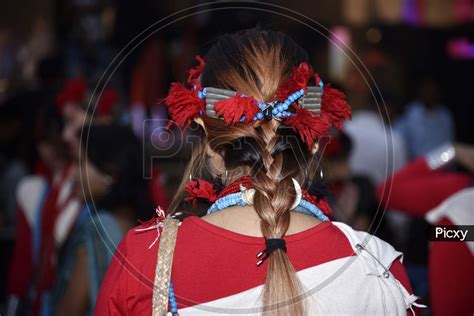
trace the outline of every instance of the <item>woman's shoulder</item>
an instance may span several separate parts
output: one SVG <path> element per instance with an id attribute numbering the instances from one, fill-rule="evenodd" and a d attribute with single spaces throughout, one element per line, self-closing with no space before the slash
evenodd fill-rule
<path id="1" fill-rule="evenodd" d="M 119 248 L 126 249 L 127 257 L 133 257 L 143 258 L 143 256 L 148 256 L 148 254 L 156 254 L 156 250 L 159 246 L 159 243 L 163 227 L 163 222 L 154 218 L 150 220 L 142 223 L 128 230 L 124 235 Z M 180 222 L 178 226 L 187 226 Z"/>
<path id="2" fill-rule="evenodd" d="M 367 232 L 354 230 L 353 228 L 346 224 L 341 222 L 333 222 L 333 224 L 337 229 L 341 231 L 356 254 L 364 256 L 367 255 L 378 260 L 385 268 L 389 268 L 396 259 L 400 259 L 401 262 L 404 254 L 398 251 L 389 243 Z"/>
<path id="3" fill-rule="evenodd" d="M 109 245 L 116 245 L 121 241 L 124 236 L 124 232 L 121 228 L 118 222 L 112 214 L 106 211 L 99 211 L 92 214 L 85 208 L 79 215 L 74 229 L 71 235 L 71 243 L 81 245 L 85 243 L 97 240 L 102 243 L 106 243 Z M 109 244 L 110 241 L 113 244 Z"/>
<path id="4" fill-rule="evenodd" d="M 292 249 L 300 249 L 296 252 L 292 251 L 292 255 L 298 256 L 299 250 L 312 249 L 316 246 L 324 248 L 330 246 L 330 256 L 324 260 L 329 261 L 360 254 L 364 256 L 375 257 L 388 269 L 396 259 L 402 259 L 403 254 L 394 249 L 390 244 L 377 237 L 362 231 L 357 231 L 346 224 L 339 222 L 323 222 L 313 228 L 284 237 Z M 178 240 L 181 251 L 197 245 L 204 248 L 210 247 L 214 249 L 219 248 L 260 247 L 263 242 L 260 237 L 253 237 L 232 232 L 211 224 L 194 216 L 183 219 L 178 230 Z M 142 224 L 128 231 L 122 240 L 123 248 L 127 248 L 127 255 L 132 261 L 155 260 L 162 230 L 160 222 Z M 305 262 L 309 260 L 305 254 Z M 314 259 L 319 262 L 320 257 Z"/>

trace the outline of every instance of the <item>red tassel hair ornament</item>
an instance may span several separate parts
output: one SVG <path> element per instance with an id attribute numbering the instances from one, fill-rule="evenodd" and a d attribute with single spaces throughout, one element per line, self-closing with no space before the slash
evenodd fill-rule
<path id="1" fill-rule="evenodd" d="M 297 91 L 303 89 L 306 91 L 307 84 L 310 79 L 313 75 L 314 71 L 309 65 L 305 63 L 301 63 L 299 66 L 294 68 L 290 79 L 281 84 L 276 93 L 276 97 L 280 102 L 284 102 L 288 96 Z"/>
<path id="2" fill-rule="evenodd" d="M 189 72 L 187 82 L 192 85 L 196 85 L 200 90 L 201 86 L 200 83 L 199 78 L 205 66 L 205 60 L 200 56 L 198 55 L 195 57 L 199 64 L 195 67 L 189 70 Z"/>
<path id="3" fill-rule="evenodd" d="M 198 199 L 204 199 L 209 201 L 212 203 L 216 201 L 217 195 L 212 184 L 210 182 L 200 179 L 196 179 L 198 180 L 193 180 L 188 182 L 185 187 L 185 192 L 189 195 L 183 199 L 188 202 L 191 201 L 193 208 L 197 207 Z"/>
<path id="4" fill-rule="evenodd" d="M 328 117 L 328 120 L 331 124 L 341 130 L 343 124 L 345 120 L 352 118 L 350 108 L 346 101 L 346 97 L 343 93 L 336 89 L 332 88 L 330 84 L 324 85 L 321 106 L 321 115 Z"/>
<path id="5" fill-rule="evenodd" d="M 254 116 L 258 113 L 259 109 L 257 102 L 254 98 L 246 96 L 240 94 L 236 96 L 216 103 L 214 105 L 217 115 L 222 116 L 228 125 L 234 124 L 239 122 L 248 123 L 252 122 Z"/>
<path id="6" fill-rule="evenodd" d="M 307 144 L 308 150 L 312 150 L 314 144 L 314 140 L 323 136 L 330 127 L 330 123 L 327 116 L 323 116 L 298 106 L 294 115 L 286 117 L 282 122 L 283 125 L 290 127 L 296 132 L 300 135 L 301 139 Z"/>
<path id="7" fill-rule="evenodd" d="M 307 145 L 310 151 L 314 144 L 314 140 L 323 136 L 332 125 L 341 130 L 344 121 L 351 118 L 351 113 L 349 105 L 347 104 L 345 95 L 338 90 L 333 88 L 329 84 L 324 86 L 322 96 L 320 114 L 296 106 L 295 114 L 287 117 L 281 123 L 290 127 L 299 134 L 301 138 Z M 285 93 L 291 93 L 307 86 L 307 81 L 313 76 L 313 72 L 311 68 L 303 63 L 298 66 L 294 71 L 291 79 L 278 89 L 277 96 L 279 100 L 285 99 Z M 314 74 L 315 85 L 321 85 L 321 80 L 318 74 Z"/>
<path id="8" fill-rule="evenodd" d="M 332 210 L 328 203 L 326 199 L 322 198 L 318 198 L 308 193 L 307 191 L 303 190 L 302 194 L 304 199 L 319 208 L 324 215 L 329 216 L 332 212 Z"/>
<path id="9" fill-rule="evenodd" d="M 172 119 L 167 126 L 168 129 L 174 121 L 178 126 L 186 131 L 192 120 L 200 116 L 205 110 L 205 100 L 200 98 L 199 94 L 201 87 L 199 81 L 199 77 L 205 65 L 204 61 L 200 56 L 195 56 L 199 63 L 200 64 L 189 71 L 189 75 L 187 80 L 189 84 L 193 85 L 193 89 L 189 89 L 180 83 L 172 83 L 168 95 L 164 100 L 164 102 Z"/>
<path id="10" fill-rule="evenodd" d="M 205 100 L 198 98 L 198 90 L 187 89 L 182 83 L 172 83 L 168 95 L 165 99 L 165 104 L 172 119 L 176 124 L 181 128 L 187 129 L 193 119 L 199 117 L 201 111 L 205 111 Z"/>

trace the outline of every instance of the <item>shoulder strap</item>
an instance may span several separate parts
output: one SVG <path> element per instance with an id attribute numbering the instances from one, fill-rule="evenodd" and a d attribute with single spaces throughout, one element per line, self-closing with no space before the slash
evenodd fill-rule
<path id="1" fill-rule="evenodd" d="M 168 308 L 168 295 L 173 258 L 179 222 L 179 220 L 168 217 L 163 221 L 163 227 L 160 239 L 158 251 L 157 262 L 155 272 L 154 284 L 153 288 L 152 311 L 152 316 L 162 316 L 167 314 Z"/>

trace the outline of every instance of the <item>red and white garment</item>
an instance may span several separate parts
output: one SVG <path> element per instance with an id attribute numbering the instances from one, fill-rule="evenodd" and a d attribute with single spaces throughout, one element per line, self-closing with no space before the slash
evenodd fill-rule
<path id="1" fill-rule="evenodd" d="M 399 210 L 409 215 L 426 219 L 429 223 L 439 225 L 474 225 L 474 195 L 472 187 L 473 181 L 472 173 L 451 172 L 443 168 L 434 170 L 431 169 L 426 158 L 422 157 L 405 166 L 384 183 L 377 188 L 377 194 L 380 201 L 387 207 Z M 472 296 L 474 289 L 474 250 L 473 242 L 445 242 L 437 241 L 430 243 L 428 262 L 430 307 L 433 316 L 456 315 L 470 316 L 474 314 L 474 303 Z"/>
<path id="2" fill-rule="evenodd" d="M 309 315 L 379 315 L 383 314 L 398 315 L 410 314 L 417 299 L 413 294 L 402 261 L 402 254 L 387 243 L 364 232 L 357 232 L 345 224 L 327 221 L 303 232 L 285 236 L 288 255 L 306 291 Z M 260 267 L 256 266 L 256 254 L 265 247 L 265 239 L 235 233 L 209 223 L 197 216 L 185 218 L 179 228 L 172 268 L 172 278 L 180 315 L 226 314 L 238 311 L 242 314 L 259 314 L 260 300 L 268 263 L 264 262 Z M 152 306 L 152 287 L 156 263 L 158 242 L 149 250 L 156 237 L 156 230 L 143 231 L 134 229 L 128 232 L 119 246 L 102 284 L 95 310 L 95 315 L 150 315 Z M 357 248 L 358 243 L 363 245 L 364 249 Z"/>
<path id="3" fill-rule="evenodd" d="M 51 177 L 52 179 L 42 175 L 33 175 L 23 178 L 17 187 L 18 217 L 17 230 L 14 249 L 10 265 L 8 283 L 9 304 L 8 311 L 15 311 L 20 300 L 32 295 L 33 303 L 32 311 L 34 315 L 42 313 L 43 297 L 53 286 L 55 277 L 57 251 L 64 243 L 77 217 L 80 207 L 80 203 L 74 191 L 75 181 L 69 166 Z"/>
<path id="4" fill-rule="evenodd" d="M 474 315 L 474 303 L 472 296 L 474 289 L 474 241 L 456 242 L 449 242 L 435 241 L 430 243 L 429 261 L 430 293 L 433 316 L 452 315 Z M 460 191 L 454 194 L 438 206 L 426 214 L 425 219 L 432 224 L 441 225 L 474 225 L 474 188 L 470 187 Z"/>

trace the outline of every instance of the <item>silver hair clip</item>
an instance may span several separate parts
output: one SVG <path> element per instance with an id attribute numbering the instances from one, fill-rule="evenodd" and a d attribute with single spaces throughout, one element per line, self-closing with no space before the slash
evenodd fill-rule
<path id="1" fill-rule="evenodd" d="M 254 119 L 263 119 L 263 118 L 280 120 L 284 116 L 291 115 L 291 112 L 286 111 L 291 104 L 296 101 L 301 107 L 316 113 L 320 113 L 323 90 L 322 86 L 308 86 L 304 95 L 304 90 L 297 91 L 291 95 L 283 102 L 276 100 L 266 103 L 262 102 L 258 102 L 260 110 Z M 218 117 L 214 105 L 216 103 L 236 96 L 238 92 L 230 90 L 211 87 L 206 87 L 203 91 L 203 97 L 205 97 L 206 103 L 206 115 L 212 117 Z"/>

